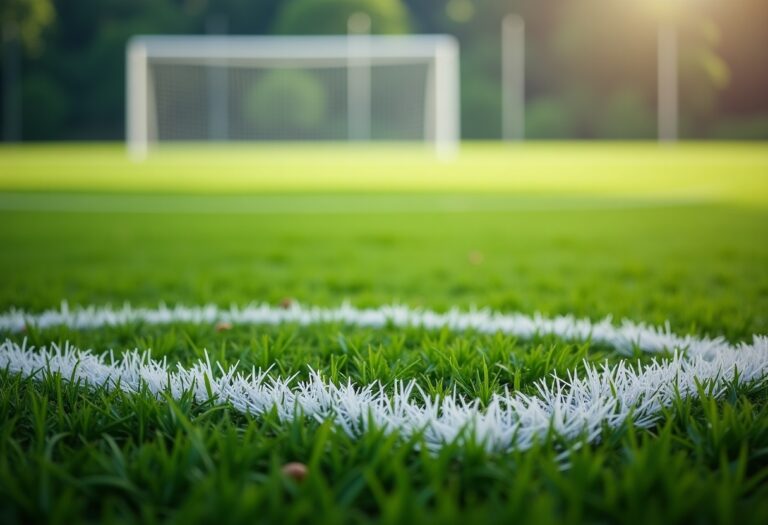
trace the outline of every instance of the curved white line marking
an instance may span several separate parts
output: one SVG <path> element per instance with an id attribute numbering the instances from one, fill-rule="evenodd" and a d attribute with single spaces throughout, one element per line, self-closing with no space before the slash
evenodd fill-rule
<path id="1" fill-rule="evenodd" d="M 756 337 L 753 344 L 718 350 L 713 355 L 685 357 L 676 351 L 670 359 L 657 360 L 634 371 L 625 360 L 614 366 L 595 366 L 585 363 L 582 378 L 571 372 L 565 377 L 535 383 L 536 395 L 508 392 L 494 395 L 488 405 L 482 408 L 477 400 L 466 400 L 454 394 L 441 399 L 430 397 L 413 381 L 396 383 L 391 394 L 380 383 L 358 386 L 349 383 L 338 386 L 323 380 L 319 373 L 312 371 L 309 380 L 301 382 L 271 377 L 261 370 L 244 374 L 233 367 L 226 370 L 205 360 L 186 368 L 151 359 L 149 353 L 129 352 L 116 359 L 78 350 L 68 345 L 38 350 L 7 340 L 0 345 L 0 367 L 32 378 L 45 370 L 60 373 L 65 379 L 136 392 L 144 385 L 156 395 L 165 392 L 176 398 L 190 389 L 198 401 L 228 402 L 237 410 L 257 416 L 275 408 L 281 420 L 288 421 L 303 416 L 324 420 L 329 419 L 351 437 L 359 436 L 373 426 L 408 437 L 421 432 L 426 444 L 433 451 L 451 442 L 472 440 L 492 451 L 525 450 L 552 431 L 568 441 L 583 437 L 590 442 L 598 441 L 605 427 L 617 428 L 630 419 L 638 428 L 650 427 L 658 418 L 663 408 L 671 405 L 678 395 L 684 398 L 695 396 L 702 384 L 715 396 L 721 395 L 730 383 L 764 385 L 768 371 L 768 338 Z"/>
<path id="2" fill-rule="evenodd" d="M 176 397 L 190 388 L 198 401 L 218 400 L 231 403 L 237 410 L 255 415 L 276 408 L 281 420 L 291 420 L 299 414 L 320 419 L 330 419 L 349 436 L 358 436 L 372 425 L 407 436 L 422 432 L 428 447 L 435 449 L 455 441 L 475 440 L 490 450 L 527 449 L 552 430 L 567 440 L 584 436 L 589 441 L 597 441 L 604 427 L 616 428 L 629 419 L 641 428 L 651 426 L 678 395 L 684 398 L 696 395 L 703 381 L 714 395 L 721 395 L 729 384 L 763 385 L 768 377 L 768 337 L 754 336 L 752 344 L 731 345 L 722 338 L 710 339 L 674 335 L 667 326 L 664 330 L 626 321 L 617 328 L 607 319 L 597 323 L 568 316 L 549 319 L 538 315 L 501 314 L 486 310 L 438 312 L 395 306 L 361 310 L 346 304 L 338 308 L 306 308 L 296 305 L 286 309 L 260 305 L 220 310 L 215 306 L 143 309 L 126 306 L 118 309 L 90 307 L 70 310 L 65 304 L 62 308 L 33 315 L 15 310 L 0 315 L 0 330 L 20 331 L 29 323 L 42 327 L 63 326 L 80 329 L 136 323 L 164 324 L 178 322 L 202 324 L 220 322 L 259 324 L 297 323 L 303 325 L 322 323 L 342 323 L 362 327 L 386 326 L 500 332 L 524 338 L 549 334 L 569 339 L 598 341 L 624 352 L 636 347 L 648 352 L 673 351 L 672 357 L 633 368 L 624 360 L 613 366 L 584 364 L 585 373 L 535 382 L 536 396 L 506 391 L 495 395 L 484 408 L 477 400 L 466 400 L 455 394 L 439 399 L 430 397 L 413 381 L 396 383 L 391 394 L 381 384 L 334 386 L 312 371 L 309 381 L 294 383 L 293 379 L 270 378 L 265 371 L 242 372 L 201 361 L 188 368 L 152 360 L 149 353 L 129 352 L 119 359 L 107 358 L 67 346 L 36 350 L 7 339 L 0 347 L 0 365 L 25 376 L 33 376 L 46 369 L 86 383 L 135 392 L 144 384 L 155 394 L 167 392 Z"/>
<path id="3" fill-rule="evenodd" d="M 263 325 L 297 324 L 302 326 L 335 323 L 364 328 L 379 328 L 390 326 L 398 328 L 417 327 L 431 330 L 448 329 L 452 331 L 473 330 L 484 333 L 501 333 L 525 339 L 536 336 L 551 335 L 573 341 L 591 341 L 607 345 L 622 353 L 627 353 L 636 348 L 648 352 L 684 350 L 689 354 L 709 355 L 732 347 L 724 338 L 705 338 L 688 335 L 682 336 L 673 333 L 668 325 L 660 328 L 625 320 L 616 327 L 609 318 L 596 322 L 571 316 L 545 317 L 539 314 L 529 315 L 521 313 L 502 314 L 488 309 L 450 310 L 445 313 L 396 305 L 388 305 L 375 308 L 356 308 L 347 303 L 335 308 L 307 307 L 294 303 L 286 309 L 265 304 L 256 304 L 240 307 L 220 308 L 214 305 L 146 308 L 135 308 L 127 304 L 119 308 L 94 306 L 71 308 L 63 302 L 61 308 L 49 310 L 36 314 L 14 309 L 0 315 L 0 331 L 21 332 L 29 324 L 42 328 L 64 326 L 74 329 L 92 329 L 107 326 L 117 326 L 137 323 L 159 325 L 175 323 L 206 324 L 225 322 L 234 324 Z"/>

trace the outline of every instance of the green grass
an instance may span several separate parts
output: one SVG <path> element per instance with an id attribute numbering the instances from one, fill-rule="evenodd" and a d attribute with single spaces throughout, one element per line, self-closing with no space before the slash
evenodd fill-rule
<path id="1" fill-rule="evenodd" d="M 508 192 L 556 195 L 600 195 L 768 203 L 768 147 L 763 143 L 684 143 L 673 147 L 650 143 L 529 143 L 523 146 L 488 143 L 467 143 L 453 162 L 438 162 L 430 150 L 412 146 L 379 146 L 375 147 L 274 145 L 167 147 L 150 156 L 148 161 L 138 164 L 130 162 L 122 145 L 48 145 L 0 148 L 0 190 L 46 190 L 202 192 L 230 193 L 247 192 L 370 192 L 375 191 L 472 192 L 489 193 Z"/>
<path id="2" fill-rule="evenodd" d="M 75 304 L 239 303 L 292 297 L 309 304 L 336 305 L 346 298 L 359 306 L 395 302 L 438 309 L 472 305 L 549 314 L 573 313 L 595 319 L 608 315 L 656 324 L 669 320 L 675 332 L 722 335 L 736 342 L 768 331 L 768 162 L 765 145 L 687 145 L 677 148 L 624 144 L 605 145 L 539 144 L 521 149 L 471 144 L 457 164 L 439 165 L 416 150 L 332 155 L 330 150 L 263 149 L 258 151 L 167 152 L 137 167 L 126 162 L 118 147 L 48 146 L 0 150 L 0 189 L 0 234 L 0 307 L 49 308 L 66 299 Z M 449 446 L 434 456 L 420 450 L 417 443 L 373 432 L 355 441 L 321 422 L 279 423 L 274 415 L 256 419 L 227 408 L 77 387 L 55 376 L 34 382 L 0 371 L 0 522 L 73 522 L 83 521 L 204 523 L 381 522 L 549 523 L 576 522 L 679 523 L 765 523 L 768 519 L 768 391 L 733 388 L 717 401 L 707 394 L 674 405 L 655 428 L 606 430 L 599 445 L 577 447 L 563 458 L 563 442 L 543 442 L 530 451 L 499 454 Z M 525 390 L 552 370 L 578 369 L 583 361 L 617 360 L 607 349 L 548 338 L 522 342 L 506 336 L 439 332 L 353 329 L 342 326 L 239 327 L 219 333 L 212 326 L 175 325 L 166 327 L 132 326 L 91 331 L 35 330 L 11 338 L 42 344 L 67 340 L 97 350 L 153 347 L 154 356 L 189 364 L 207 349 L 218 362 L 274 367 L 276 375 L 305 374 L 309 365 L 338 382 L 415 378 L 433 394 L 453 390 L 481 400 L 511 384 Z M 309 464 L 309 478 L 300 485 L 282 477 L 279 467 L 290 460 Z M 83 212 L 19 211 L 29 206 L 76 204 Z M 236 202 L 231 195 L 243 190 L 260 194 Z M 208 210 L 204 214 L 186 213 L 189 202 Z M 173 193 L 197 194 L 196 201 L 180 200 Z M 132 190 L 126 198 L 109 192 Z"/>

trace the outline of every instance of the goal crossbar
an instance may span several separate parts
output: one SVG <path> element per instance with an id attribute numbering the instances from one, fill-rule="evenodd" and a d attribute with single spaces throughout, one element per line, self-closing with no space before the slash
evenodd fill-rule
<path id="1" fill-rule="evenodd" d="M 289 36 L 206 36 L 137 36 L 132 38 L 128 45 L 129 52 L 141 50 L 153 58 L 194 59 L 230 59 L 244 58 L 253 59 L 278 57 L 282 59 L 300 58 L 315 59 L 327 58 L 344 59 L 350 54 L 350 42 L 361 38 L 367 42 L 366 54 L 369 58 L 430 59 L 441 53 L 451 53 L 456 51 L 456 40 L 448 35 L 359 35 Z"/>

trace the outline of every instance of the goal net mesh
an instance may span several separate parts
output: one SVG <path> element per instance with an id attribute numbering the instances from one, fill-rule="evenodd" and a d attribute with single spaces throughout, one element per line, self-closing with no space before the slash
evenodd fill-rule
<path id="1" fill-rule="evenodd" d="M 224 61 L 203 65 L 150 60 L 148 64 L 150 138 L 154 141 L 338 141 L 361 139 L 401 141 L 430 140 L 432 132 L 430 125 L 434 101 L 430 94 L 430 65 L 427 61 L 405 64 L 371 64 L 357 71 L 344 63 L 319 66 L 305 65 L 256 66 L 228 64 Z M 361 75 L 365 91 L 357 104 L 360 115 L 355 115 L 355 94 L 349 90 L 356 74 Z"/>

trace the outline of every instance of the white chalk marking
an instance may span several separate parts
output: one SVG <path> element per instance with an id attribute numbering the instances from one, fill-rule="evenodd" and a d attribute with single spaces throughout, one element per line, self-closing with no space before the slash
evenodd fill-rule
<path id="1" fill-rule="evenodd" d="M 65 325 L 78 330 L 140 322 L 153 324 L 230 322 L 234 324 L 337 323 L 363 327 L 413 327 L 505 333 L 522 337 L 550 334 L 568 339 L 600 341 L 623 353 L 635 347 L 649 352 L 672 351 L 671 357 L 652 360 L 650 364 L 631 366 L 625 359 L 613 366 L 584 363 L 584 373 L 539 380 L 534 386 L 535 396 L 507 390 L 494 396 L 485 406 L 455 394 L 439 399 L 427 395 L 415 381 L 397 382 L 389 391 L 379 383 L 359 386 L 349 383 L 338 386 L 324 380 L 319 373 L 311 371 L 308 381 L 270 377 L 266 371 L 243 372 L 201 360 L 188 368 L 151 359 L 149 352 L 129 351 L 119 359 L 76 349 L 68 344 L 35 349 L 8 339 L 0 345 L 0 366 L 30 378 L 49 370 L 85 384 L 136 392 L 144 385 L 155 394 L 167 393 L 176 398 L 191 390 L 198 401 L 227 402 L 239 411 L 257 416 L 274 408 L 283 422 L 299 416 L 331 421 L 344 432 L 355 438 L 373 426 L 408 437 L 420 433 L 429 449 L 436 450 L 448 443 L 472 440 L 493 451 L 525 450 L 552 431 L 567 441 L 584 437 L 588 442 L 598 441 L 604 428 L 617 428 L 629 420 L 642 429 L 652 426 L 675 399 L 696 396 L 702 383 L 714 396 L 721 396 L 730 384 L 762 386 L 768 377 L 768 337 L 755 336 L 752 343 L 731 344 L 721 338 L 711 339 L 674 335 L 668 327 L 662 330 L 627 321 L 616 327 L 607 320 L 596 323 L 568 316 L 550 319 L 535 315 L 493 313 L 488 310 L 437 312 L 395 306 L 359 310 L 346 304 L 338 308 L 306 308 L 296 305 L 287 309 L 256 305 L 243 308 L 220 309 L 214 306 L 143 309 L 127 306 L 117 309 L 92 307 L 72 310 L 66 307 L 33 315 L 16 310 L 0 315 L 0 330 L 22 330 L 29 322 L 43 328 Z"/>

